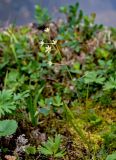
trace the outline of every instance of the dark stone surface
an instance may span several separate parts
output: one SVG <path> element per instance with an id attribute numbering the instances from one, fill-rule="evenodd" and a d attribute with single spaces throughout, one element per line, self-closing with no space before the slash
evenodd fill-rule
<path id="1" fill-rule="evenodd" d="M 34 21 L 34 6 L 37 2 L 38 3 L 43 7 L 46 7 L 53 16 L 54 18 L 58 18 L 60 16 L 58 13 L 58 8 L 63 5 L 73 4 L 78 1 L 76 0 L 0 0 L 0 23 L 6 25 L 13 22 L 19 25 L 20 24 L 25 24 Z M 98 23 L 102 23 L 109 26 L 116 26 L 116 20 L 115 22 L 116 12 L 116 0 L 78 0 L 80 3 L 80 8 L 84 10 L 85 12 L 85 13 L 89 14 L 92 12 L 96 12 L 97 14 L 96 22 Z"/>

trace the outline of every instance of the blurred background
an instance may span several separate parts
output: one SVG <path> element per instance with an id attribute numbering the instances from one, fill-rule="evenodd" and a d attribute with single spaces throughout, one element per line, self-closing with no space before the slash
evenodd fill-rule
<path id="1" fill-rule="evenodd" d="M 15 23 L 18 25 L 26 24 L 30 22 L 34 22 L 34 8 L 35 4 L 39 4 L 43 7 L 44 7 L 48 8 L 49 12 L 53 17 L 55 20 L 63 16 L 58 13 L 58 8 L 61 6 L 65 5 L 74 4 L 78 1 L 76 0 L 0 0 L 0 25 L 5 26 L 6 26 L 11 23 Z M 108 26 L 116 26 L 116 19 L 115 21 L 116 13 L 116 0 L 78 0 L 79 4 L 80 2 L 80 8 L 85 12 L 83 13 L 90 14 L 91 12 L 95 12 L 97 15 L 96 21 L 97 23 L 101 23 Z"/>

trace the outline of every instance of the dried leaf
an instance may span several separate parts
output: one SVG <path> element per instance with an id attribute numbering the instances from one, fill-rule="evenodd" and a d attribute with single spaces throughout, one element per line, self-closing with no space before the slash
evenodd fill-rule
<path id="1" fill-rule="evenodd" d="M 5 155 L 5 159 L 8 160 L 16 160 L 16 157 L 14 156 L 9 155 Z"/>

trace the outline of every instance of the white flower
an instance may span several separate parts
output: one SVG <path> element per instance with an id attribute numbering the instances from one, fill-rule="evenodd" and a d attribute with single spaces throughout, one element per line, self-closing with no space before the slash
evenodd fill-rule
<path id="1" fill-rule="evenodd" d="M 48 65 L 51 66 L 52 66 L 53 63 L 50 61 L 48 61 Z"/>
<path id="2" fill-rule="evenodd" d="M 40 41 L 40 46 L 42 47 L 44 45 L 44 41 L 42 41 L 44 40 Z"/>
<path id="3" fill-rule="evenodd" d="M 46 28 L 44 31 L 47 33 L 51 32 L 50 31 L 50 28 Z"/>
<path id="4" fill-rule="evenodd" d="M 90 23 L 90 28 L 94 27 L 93 26 L 93 23 Z"/>
<path id="5" fill-rule="evenodd" d="M 74 86 L 70 85 L 72 86 L 69 86 L 70 90 L 74 90 Z"/>
<path id="6" fill-rule="evenodd" d="M 71 79 L 74 81 L 76 81 L 76 78 Z"/>
<path id="7" fill-rule="evenodd" d="M 46 53 L 50 53 L 51 52 L 51 48 L 48 44 L 48 46 L 44 48 L 47 49 L 45 51 Z"/>
<path id="8" fill-rule="evenodd" d="M 57 43 L 57 40 L 53 40 L 52 43 L 54 45 L 58 44 Z"/>

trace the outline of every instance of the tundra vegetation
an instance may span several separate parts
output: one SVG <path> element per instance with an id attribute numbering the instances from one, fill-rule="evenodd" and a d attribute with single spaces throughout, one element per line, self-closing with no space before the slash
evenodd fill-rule
<path id="1" fill-rule="evenodd" d="M 116 28 L 112 27 L 108 27 L 95 23 L 95 13 L 93 13 L 89 16 L 85 15 L 82 10 L 79 9 L 79 3 L 66 7 L 61 7 L 60 12 L 66 16 L 66 19 L 53 22 L 46 9 L 42 9 L 39 5 L 36 5 L 35 10 L 35 17 L 38 23 L 24 26 L 17 26 L 11 25 L 7 28 L 1 29 L 0 36 L 0 156 L 1 160 L 86 160 L 116 160 L 116 82 Z"/>

